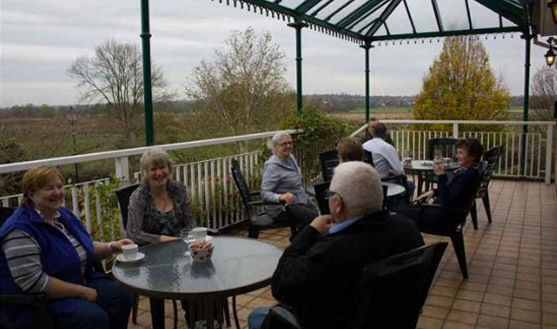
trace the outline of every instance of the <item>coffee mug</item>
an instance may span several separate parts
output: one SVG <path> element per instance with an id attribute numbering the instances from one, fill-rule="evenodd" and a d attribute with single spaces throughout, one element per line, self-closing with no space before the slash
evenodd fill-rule
<path id="1" fill-rule="evenodd" d="M 125 259 L 128 260 L 135 260 L 133 259 L 137 258 L 138 250 L 138 245 L 136 244 L 127 244 L 129 245 L 125 245 L 122 247 L 122 251 Z"/>
<path id="2" fill-rule="evenodd" d="M 199 242 L 204 241 L 207 235 L 207 228 L 203 227 L 197 227 L 192 230 L 194 240 Z"/>

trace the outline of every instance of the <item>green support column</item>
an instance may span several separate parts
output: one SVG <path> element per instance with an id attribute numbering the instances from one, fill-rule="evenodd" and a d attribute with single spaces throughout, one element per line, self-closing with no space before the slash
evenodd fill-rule
<path id="1" fill-rule="evenodd" d="M 370 42 L 366 41 L 365 43 L 366 44 L 359 46 L 365 50 L 365 122 L 368 123 L 370 119 L 370 82 L 369 55 L 369 49 L 373 47 Z"/>
<path id="2" fill-rule="evenodd" d="M 297 84 L 297 111 L 301 113 L 303 104 L 302 103 L 302 56 L 301 43 L 302 45 L 301 36 L 301 29 L 307 27 L 308 25 L 298 20 L 297 22 L 287 24 L 289 27 L 293 27 L 296 31 L 296 62 Z"/>
<path id="3" fill-rule="evenodd" d="M 144 98 L 145 123 L 146 141 L 146 145 L 149 146 L 154 144 L 153 117 L 152 88 L 151 90 L 151 71 L 150 48 L 150 36 L 151 38 L 149 22 L 149 0 L 141 0 L 141 17 L 142 29 L 141 33 L 142 43 L 143 72 Z"/>
<path id="4" fill-rule="evenodd" d="M 533 36 L 529 34 L 525 34 L 521 36 L 525 41 L 525 54 L 524 89 L 523 112 L 523 121 L 528 121 L 529 119 L 528 110 L 529 112 L 529 87 L 530 83 L 531 49 L 531 41 Z M 520 173 L 523 177 L 525 174 L 526 152 L 528 126 L 524 125 L 523 126 L 522 141 L 521 145 L 522 151 L 520 162 Z"/>

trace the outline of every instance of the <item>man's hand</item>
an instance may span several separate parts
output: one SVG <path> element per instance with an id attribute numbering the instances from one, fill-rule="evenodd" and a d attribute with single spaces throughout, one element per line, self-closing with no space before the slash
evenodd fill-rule
<path id="1" fill-rule="evenodd" d="M 428 199 L 433 197 L 434 196 L 434 192 L 435 191 L 431 190 L 427 192 L 426 192 L 421 195 L 417 197 L 416 201 L 418 202 L 422 202 Z"/>
<path id="2" fill-rule="evenodd" d="M 295 195 L 289 192 L 280 195 L 279 200 L 285 203 L 285 205 L 289 205 L 294 204 L 296 198 Z"/>
<path id="3" fill-rule="evenodd" d="M 311 222 L 310 226 L 314 227 L 322 236 L 324 236 L 328 234 L 330 228 L 333 224 L 333 218 L 332 216 L 327 214 L 328 215 L 322 215 L 317 217 Z"/>

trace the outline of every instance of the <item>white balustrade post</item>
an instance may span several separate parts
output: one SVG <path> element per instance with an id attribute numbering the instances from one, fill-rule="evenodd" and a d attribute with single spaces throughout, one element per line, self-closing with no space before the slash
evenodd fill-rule
<path id="1" fill-rule="evenodd" d="M 548 123 L 547 128 L 547 136 L 546 151 L 545 180 L 545 184 L 551 184 L 552 163 L 553 139 L 553 125 Z"/>
<path id="2" fill-rule="evenodd" d="M 130 182 L 129 173 L 129 159 L 126 155 L 125 157 L 121 157 L 115 158 L 115 165 L 116 177 L 121 180 L 121 185 L 126 185 Z"/>
<path id="3" fill-rule="evenodd" d="M 459 137 L 459 124 L 457 123 L 453 123 L 453 136 L 452 136 L 453 138 L 458 139 Z"/>

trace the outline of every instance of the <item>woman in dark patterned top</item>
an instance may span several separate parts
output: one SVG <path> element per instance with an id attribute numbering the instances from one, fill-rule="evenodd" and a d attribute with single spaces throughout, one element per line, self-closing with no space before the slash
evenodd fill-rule
<path id="1" fill-rule="evenodd" d="M 131 196 L 128 210 L 127 237 L 141 245 L 178 239 L 181 228 L 195 226 L 188 200 L 186 187 L 179 182 L 171 181 L 172 162 L 168 154 L 160 148 L 153 148 L 146 151 L 140 159 L 140 167 L 143 183 L 135 190 Z"/>

